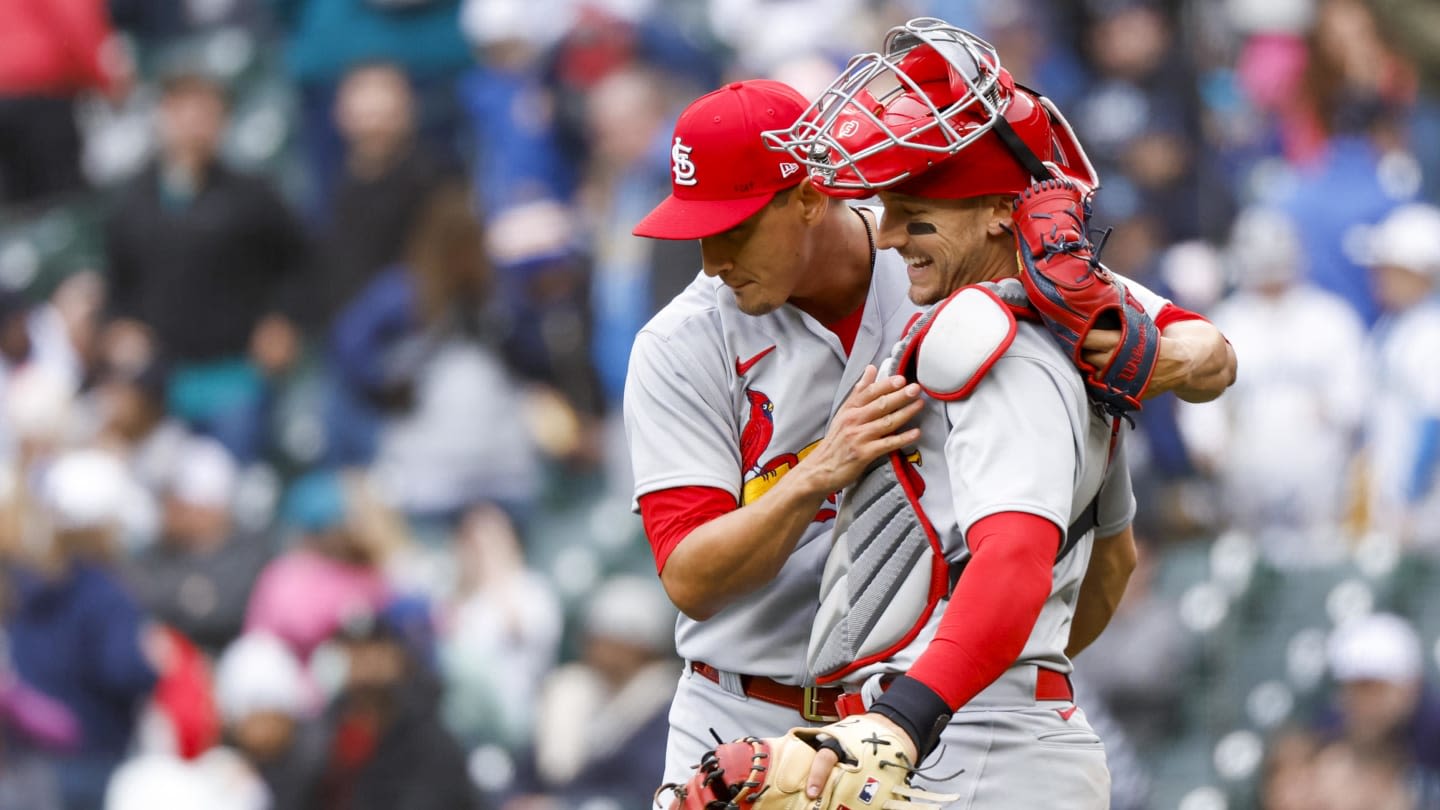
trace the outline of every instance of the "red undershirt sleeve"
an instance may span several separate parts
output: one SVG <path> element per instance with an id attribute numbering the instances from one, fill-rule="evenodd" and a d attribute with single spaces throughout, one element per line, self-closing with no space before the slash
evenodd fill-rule
<path id="1" fill-rule="evenodd" d="M 737 508 L 736 498 L 728 492 L 719 488 L 700 486 L 687 486 L 660 490 L 642 495 L 637 499 L 646 535 L 650 543 L 658 572 L 662 572 L 669 556 L 685 537 L 700 526 Z"/>
<path id="2" fill-rule="evenodd" d="M 972 555 L 957 583 L 933 640 L 905 676 L 897 680 L 870 709 L 887 716 L 905 729 L 923 753 L 932 747 L 950 713 L 964 705 L 1011 667 L 1022 652 L 1049 595 L 1053 581 L 1052 570 L 1063 534 L 1052 521 L 1029 513 L 1007 512 L 985 517 L 973 525 L 966 536 Z"/>
<path id="3" fill-rule="evenodd" d="M 1154 318 L 1157 329 L 1162 331 L 1168 326 L 1175 323 L 1194 320 L 1209 321 L 1200 314 L 1187 310 L 1172 303 L 1167 303 Z"/>
<path id="4" fill-rule="evenodd" d="M 1029 513 L 1005 512 L 982 518 L 966 533 L 972 557 L 958 581 L 934 639 L 908 673 L 939 694 L 953 711 L 965 704 L 1011 666 L 1023 650 L 1051 590 L 1053 565 L 1060 546 L 1060 531 L 1052 521 Z"/>

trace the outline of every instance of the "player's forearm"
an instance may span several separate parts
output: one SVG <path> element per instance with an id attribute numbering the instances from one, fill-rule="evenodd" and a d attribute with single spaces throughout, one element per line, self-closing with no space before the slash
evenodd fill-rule
<path id="1" fill-rule="evenodd" d="M 972 556 L 957 583 L 934 636 L 905 677 L 899 678 L 871 708 L 899 725 L 916 744 L 922 756 L 933 748 L 946 715 L 962 707 L 1011 667 L 1023 651 L 1049 596 L 1054 559 L 1063 537 L 1057 525 L 1037 516 L 1012 512 L 992 515 L 977 522 L 967 533 L 967 542 L 973 546 Z"/>
<path id="2" fill-rule="evenodd" d="M 760 499 L 725 514 L 693 530 L 671 553 L 660 576 L 673 603 L 687 616 L 703 622 L 734 601 L 774 580 L 830 493 L 811 485 L 801 464 L 785 476 Z"/>
<path id="3" fill-rule="evenodd" d="M 1136 549 L 1133 531 L 1128 527 L 1117 535 L 1096 539 L 1089 564 L 1078 596 L 1066 655 L 1072 659 L 1098 638 L 1114 615 L 1136 563 Z"/>
<path id="4" fill-rule="evenodd" d="M 1205 320 L 1187 320 L 1168 325 L 1162 332 L 1159 353 L 1154 372 L 1145 397 L 1150 398 L 1171 392 L 1186 402 L 1208 402 L 1218 397 L 1236 380 L 1237 360 L 1233 349 L 1217 327 Z"/>

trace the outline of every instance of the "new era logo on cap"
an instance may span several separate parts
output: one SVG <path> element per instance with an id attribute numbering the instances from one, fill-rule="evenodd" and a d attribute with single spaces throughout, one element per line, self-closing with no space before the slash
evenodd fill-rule
<path id="1" fill-rule="evenodd" d="M 697 99 L 678 117 L 671 144 L 672 193 L 634 228 L 635 235 L 668 239 L 695 239 L 725 232 L 759 211 L 778 192 L 804 180 L 800 165 L 784 152 L 768 150 L 761 133 L 789 127 L 799 118 L 809 103 L 789 86 L 768 79 L 732 83 Z"/>

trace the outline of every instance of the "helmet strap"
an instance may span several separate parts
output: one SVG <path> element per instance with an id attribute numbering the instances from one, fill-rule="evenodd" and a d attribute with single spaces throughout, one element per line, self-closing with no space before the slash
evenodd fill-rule
<path id="1" fill-rule="evenodd" d="M 995 120 L 992 129 L 1012 154 L 1036 181 L 1053 179 L 1053 174 L 1050 170 L 1018 135 L 1002 114 Z"/>

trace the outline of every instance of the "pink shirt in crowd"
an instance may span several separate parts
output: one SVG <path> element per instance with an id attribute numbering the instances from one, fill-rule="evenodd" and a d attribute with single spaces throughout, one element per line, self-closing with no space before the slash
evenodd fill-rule
<path id="1" fill-rule="evenodd" d="M 362 612 L 376 613 L 389 600 L 389 589 L 377 569 L 343 562 L 307 549 L 286 553 L 266 567 L 257 582 L 247 610 L 245 632 L 268 631 L 286 642 L 301 660 L 307 660 L 314 649 L 331 636 L 346 618 Z"/>

